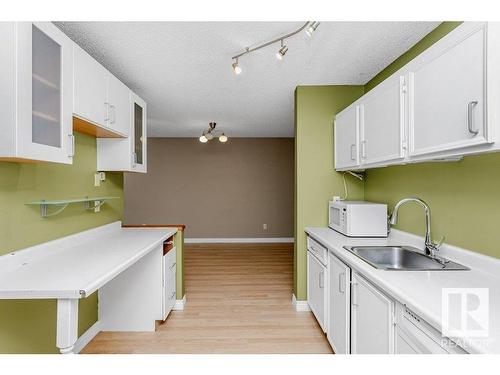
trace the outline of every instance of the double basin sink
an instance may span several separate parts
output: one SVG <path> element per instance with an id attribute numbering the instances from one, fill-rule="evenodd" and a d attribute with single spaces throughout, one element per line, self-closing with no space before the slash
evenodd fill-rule
<path id="1" fill-rule="evenodd" d="M 344 246 L 344 248 L 361 259 L 378 269 L 390 270 L 413 271 L 453 270 L 469 270 L 469 268 L 462 265 L 438 256 L 432 257 L 424 254 L 417 249 L 409 246 Z"/>

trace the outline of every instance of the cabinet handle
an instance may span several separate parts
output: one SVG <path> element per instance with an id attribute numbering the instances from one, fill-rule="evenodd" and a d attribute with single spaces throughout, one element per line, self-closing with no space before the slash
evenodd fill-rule
<path id="1" fill-rule="evenodd" d="M 339 276 L 339 292 L 343 294 L 345 293 L 345 273 L 340 273 Z"/>
<path id="2" fill-rule="evenodd" d="M 104 121 L 106 124 L 109 120 L 109 103 L 107 102 L 104 103 L 105 107 L 105 116 Z"/>
<path id="3" fill-rule="evenodd" d="M 351 160 L 354 161 L 355 161 L 355 155 L 354 157 L 353 152 L 355 149 L 355 144 L 353 144 L 349 147 L 352 147 L 350 148 L 351 154 Z"/>
<path id="4" fill-rule="evenodd" d="M 175 267 L 176 267 L 176 263 L 175 262 L 168 268 L 171 270 Z"/>
<path id="5" fill-rule="evenodd" d="M 366 159 L 366 142 L 364 139 L 362 142 L 362 158 L 365 159 Z"/>
<path id="6" fill-rule="evenodd" d="M 479 133 L 479 131 L 474 129 L 474 123 L 473 110 L 478 103 L 478 101 L 472 101 L 468 103 L 467 112 L 467 119 L 468 131 L 475 136 Z"/>
<path id="7" fill-rule="evenodd" d="M 111 118 L 110 122 L 113 124 L 116 122 L 116 107 L 114 105 L 110 105 L 111 113 L 110 119 Z"/>
<path id="8" fill-rule="evenodd" d="M 352 289 L 351 302 L 352 306 L 358 307 L 356 292 L 356 288 L 357 284 L 356 282 L 352 282 Z"/>
<path id="9" fill-rule="evenodd" d="M 71 138 L 71 153 L 69 153 L 69 157 L 73 157 L 75 154 L 75 136 L 72 134 L 67 135 Z"/>
<path id="10" fill-rule="evenodd" d="M 169 299 L 174 299 L 175 297 L 176 292 L 174 291 Z"/>
<path id="11" fill-rule="evenodd" d="M 324 287 L 324 271 L 321 271 L 319 274 L 319 288 L 323 289 Z"/>

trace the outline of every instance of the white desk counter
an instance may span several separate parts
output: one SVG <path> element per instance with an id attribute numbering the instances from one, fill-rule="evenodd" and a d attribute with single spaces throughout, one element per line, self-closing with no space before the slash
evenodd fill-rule
<path id="1" fill-rule="evenodd" d="M 177 228 L 121 228 L 121 221 L 110 224 L 5 255 L 0 256 L 0 299 L 57 299 L 57 345 L 63 353 L 72 352 L 77 336 L 78 314 L 78 299 L 87 297 L 130 268 L 154 251 L 162 255 L 161 249 L 164 241 L 177 232 Z M 156 267 L 156 257 L 153 266 L 160 270 L 159 276 L 155 271 L 155 280 L 161 276 L 161 257 Z"/>

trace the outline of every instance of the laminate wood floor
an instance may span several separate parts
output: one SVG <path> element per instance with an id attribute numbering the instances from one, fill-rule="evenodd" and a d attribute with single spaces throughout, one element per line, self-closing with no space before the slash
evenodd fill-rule
<path id="1" fill-rule="evenodd" d="M 100 332 L 81 353 L 294 353 L 333 353 L 325 337 L 311 312 L 295 312 L 291 303 L 293 276 L 293 244 L 202 244 L 185 246 L 185 276 L 187 303 L 184 311 L 172 311 L 165 323 L 158 323 L 156 332 L 144 333 Z"/>

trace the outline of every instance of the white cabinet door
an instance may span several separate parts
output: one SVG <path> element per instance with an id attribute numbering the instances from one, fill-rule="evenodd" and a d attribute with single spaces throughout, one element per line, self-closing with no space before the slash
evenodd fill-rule
<path id="1" fill-rule="evenodd" d="M 131 117 L 132 147 L 131 154 L 132 152 L 132 171 L 146 173 L 147 171 L 147 148 L 146 103 L 139 97 L 135 94 L 131 92 L 131 102 L 129 107 L 131 112 L 129 112 Z"/>
<path id="2" fill-rule="evenodd" d="M 166 319 L 173 308 L 175 304 L 176 298 L 176 251 L 175 247 L 163 256 L 163 274 L 162 297 L 162 314 L 161 319 L 164 320 Z"/>
<path id="3" fill-rule="evenodd" d="M 395 354 L 422 354 L 423 352 L 417 348 L 409 337 L 400 329 L 396 329 L 395 336 Z"/>
<path id="4" fill-rule="evenodd" d="M 357 105 L 352 105 L 336 115 L 334 129 L 334 148 L 335 162 L 334 160 L 335 169 L 342 170 L 353 168 L 359 165 L 358 136 L 358 132 L 359 110 Z"/>
<path id="5" fill-rule="evenodd" d="M 130 132 L 130 90 L 123 83 L 110 73 L 108 73 L 107 96 L 107 101 L 109 104 L 109 115 L 107 125 L 109 128 L 123 135 L 128 136 Z"/>
<path id="6" fill-rule="evenodd" d="M 360 111 L 359 118 L 361 142 L 361 166 L 404 159 L 405 100 L 405 77 L 400 75 L 393 75 L 362 98 L 360 102 Z"/>
<path id="7" fill-rule="evenodd" d="M 329 293 L 328 324 L 327 337 L 333 349 L 336 354 L 350 354 L 350 268 L 343 263 L 336 257 L 330 253 L 328 266 L 329 274 Z"/>
<path id="8" fill-rule="evenodd" d="M 409 76 L 409 101 L 410 111 L 409 122 L 410 144 L 410 156 L 422 155 L 487 143 L 492 139 L 486 119 L 486 24 L 478 24 L 473 29 L 465 28 L 462 39 L 436 51 L 432 49 L 411 65 Z"/>
<path id="9" fill-rule="evenodd" d="M 325 295 L 325 268 L 308 250 L 308 263 L 307 261 L 308 273 L 308 303 L 318 322 L 324 331 L 326 331 L 325 316 L 325 310 L 326 306 L 325 301 L 326 300 Z"/>
<path id="10" fill-rule="evenodd" d="M 74 96 L 73 113 L 77 116 L 87 121 L 103 127 L 108 125 L 110 107 L 108 102 L 106 89 L 108 76 L 108 71 L 82 49 L 78 45 L 74 44 Z"/>
<path id="11" fill-rule="evenodd" d="M 394 354 L 394 302 L 356 273 L 352 272 L 351 301 L 351 354 Z"/>
<path id="12" fill-rule="evenodd" d="M 74 151 L 74 141 L 72 133 L 72 86 L 73 58 L 72 41 L 50 22 L 21 22 L 16 24 L 17 61 L 17 129 L 16 154 L 21 158 L 71 164 Z"/>

